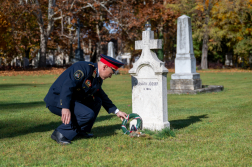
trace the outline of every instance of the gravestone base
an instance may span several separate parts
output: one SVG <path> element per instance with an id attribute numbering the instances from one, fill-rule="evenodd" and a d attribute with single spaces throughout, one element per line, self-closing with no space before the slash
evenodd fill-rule
<path id="1" fill-rule="evenodd" d="M 145 123 L 143 119 L 142 122 L 143 124 L 144 122 L 144 128 L 143 125 L 141 126 L 142 128 L 138 130 L 146 129 L 155 131 L 156 130 L 160 131 L 161 130 L 165 128 L 169 128 L 170 130 L 170 123 L 168 121 L 160 123 L 146 122 L 145 120 Z M 132 120 L 130 123 L 129 129 L 130 128 L 132 127 L 133 124 L 136 128 L 137 121 L 136 120 Z"/>
<path id="2" fill-rule="evenodd" d="M 171 80 L 170 81 L 170 89 L 173 90 L 194 90 L 199 89 L 203 86 L 202 85 L 201 79 L 173 79 Z"/>
<path id="3" fill-rule="evenodd" d="M 169 128 L 170 130 L 170 124 L 167 120 L 167 122 L 158 123 L 148 122 L 144 122 L 144 119 L 143 121 L 143 125 L 144 123 L 143 129 L 146 129 L 154 131 L 156 130 L 159 131 L 165 128 Z"/>
<path id="4" fill-rule="evenodd" d="M 202 85 L 202 87 L 198 89 L 194 90 L 190 90 L 182 89 L 180 90 L 176 89 L 172 89 L 167 91 L 167 94 L 195 94 L 204 93 L 219 92 L 224 90 L 224 86 L 220 85 Z"/>

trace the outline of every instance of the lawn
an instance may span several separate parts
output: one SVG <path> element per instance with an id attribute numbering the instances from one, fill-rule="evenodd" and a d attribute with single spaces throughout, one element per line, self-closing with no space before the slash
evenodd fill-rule
<path id="1" fill-rule="evenodd" d="M 22 75 L 13 76 L 0 76 L 0 166 L 119 166 L 236 166 L 252 166 L 252 114 L 251 110 L 252 102 L 252 73 L 224 72 L 201 72 L 201 78 L 204 85 L 224 85 L 224 91 L 216 93 L 201 94 L 193 95 L 168 95 L 168 113 L 172 131 L 175 133 L 175 137 L 170 137 L 159 140 L 152 138 L 132 138 L 123 134 L 120 126 L 122 121 L 114 115 L 107 114 L 103 107 L 92 130 L 96 138 L 87 139 L 76 137 L 70 146 L 60 146 L 49 137 L 56 127 L 61 124 L 59 117 L 52 114 L 45 106 L 43 99 L 47 92 L 50 86 L 59 75 L 21 76 Z M 127 74 L 122 75 L 116 75 L 109 79 L 104 81 L 103 88 L 111 99 L 117 106 L 121 110 L 127 113 L 131 113 L 131 77 Z M 167 75 L 169 90 L 169 83 L 172 72 Z"/>

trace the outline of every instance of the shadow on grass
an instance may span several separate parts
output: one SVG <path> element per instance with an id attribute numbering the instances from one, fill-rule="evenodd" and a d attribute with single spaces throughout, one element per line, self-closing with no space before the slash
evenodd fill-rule
<path id="1" fill-rule="evenodd" d="M 23 135 L 30 134 L 28 133 L 43 132 L 50 131 L 56 129 L 62 123 L 60 120 L 60 116 L 58 122 L 51 122 L 46 124 L 36 125 L 37 122 L 28 122 L 20 120 L 9 120 L 5 122 L 0 122 L 0 139 L 5 138 L 10 138 Z M 94 135 L 97 137 L 101 137 L 113 135 L 117 129 L 121 129 L 121 124 L 116 124 L 118 125 L 111 125 L 98 127 L 92 128 L 92 132 L 96 134 Z M 105 121 L 103 120 L 109 119 L 114 116 L 107 115 L 109 116 L 101 116 L 97 118 L 96 122 Z"/>
<path id="2" fill-rule="evenodd" d="M 116 124 L 114 125 L 109 125 L 96 127 L 91 130 L 94 135 L 94 138 L 99 138 L 109 136 L 115 135 L 116 133 L 114 132 L 121 129 L 121 124 Z M 80 140 L 84 138 L 78 135 L 73 139 L 76 140 Z"/>
<path id="3" fill-rule="evenodd" d="M 191 116 L 186 119 L 174 120 L 170 121 L 171 127 L 172 128 L 177 129 L 181 129 L 189 126 L 194 123 L 202 121 L 201 119 L 204 118 L 208 118 L 206 113 L 205 115 L 193 116 Z"/>
<path id="4" fill-rule="evenodd" d="M 38 102 L 34 102 L 20 103 L 0 103 L 1 109 L 0 107 L 0 111 L 3 110 L 10 109 L 14 109 L 18 110 L 19 109 L 30 108 L 40 106 L 46 106 L 45 102 L 43 101 L 36 101 Z"/>
<path id="5" fill-rule="evenodd" d="M 3 122 L 5 123 L 0 122 L 0 131 L 1 131 L 0 135 L 0 139 L 5 138 L 10 138 L 14 137 L 28 134 L 33 133 L 40 132 L 44 132 L 48 131 L 53 130 L 61 124 L 61 122 L 50 122 L 50 123 L 33 126 L 34 123 L 35 125 L 35 122 L 31 122 L 29 123 L 22 121 L 12 120 L 14 121 Z"/>
<path id="6" fill-rule="evenodd" d="M 99 116 L 97 117 L 95 121 L 96 122 L 100 122 L 111 119 L 113 117 L 115 117 L 115 115 L 109 114 L 111 115 Z"/>
<path id="7" fill-rule="evenodd" d="M 0 84 L 0 90 L 9 90 L 15 87 L 49 87 L 47 86 L 52 84 L 43 84 L 35 83 L 33 84 Z"/>

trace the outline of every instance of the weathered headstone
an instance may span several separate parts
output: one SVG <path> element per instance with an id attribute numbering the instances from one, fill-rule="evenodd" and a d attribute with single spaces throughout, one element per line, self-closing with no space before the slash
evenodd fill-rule
<path id="1" fill-rule="evenodd" d="M 142 32 L 142 41 L 135 41 L 135 49 L 137 50 L 142 49 L 142 54 L 138 61 L 133 64 L 133 68 L 128 71 L 132 76 L 132 112 L 138 114 L 142 118 L 143 128 L 153 130 L 160 130 L 166 127 L 170 128 L 170 123 L 168 122 L 167 93 L 167 77 L 168 69 L 165 68 L 165 63 L 159 60 L 156 54 L 149 49 L 158 49 L 162 48 L 162 40 L 154 39 L 154 32 L 150 30 L 150 26 L 147 30 Z"/>
<path id="2" fill-rule="evenodd" d="M 108 44 L 108 51 L 107 56 L 109 56 L 113 58 L 117 57 L 116 56 L 115 53 L 114 44 L 111 40 Z"/>
<path id="3" fill-rule="evenodd" d="M 52 65 L 50 66 L 55 65 L 55 60 L 54 55 L 50 54 L 50 56 L 49 54 L 46 60 L 46 65 Z"/>
<path id="4" fill-rule="evenodd" d="M 124 63 L 124 65 L 130 65 L 131 53 L 128 52 L 121 55 L 122 60 L 121 60 Z M 123 59 L 125 59 L 123 60 Z M 124 61 L 124 62 L 123 61 Z"/>
<path id="5" fill-rule="evenodd" d="M 196 72 L 196 60 L 194 55 L 193 46 L 192 35 L 191 22 L 191 18 L 185 15 L 182 16 L 178 18 L 177 27 L 177 52 L 175 62 L 175 74 L 171 75 L 170 88 L 173 91 L 181 91 L 182 94 L 184 90 L 193 90 L 198 89 L 202 87 L 200 76 L 200 74 Z"/>
<path id="6" fill-rule="evenodd" d="M 232 54 L 231 53 L 227 53 L 225 56 L 225 65 L 228 66 L 233 66 L 232 58 Z"/>
<path id="7" fill-rule="evenodd" d="M 36 55 L 36 56 L 33 60 L 33 64 L 34 68 L 38 68 L 39 64 L 40 54 L 40 50 Z"/>

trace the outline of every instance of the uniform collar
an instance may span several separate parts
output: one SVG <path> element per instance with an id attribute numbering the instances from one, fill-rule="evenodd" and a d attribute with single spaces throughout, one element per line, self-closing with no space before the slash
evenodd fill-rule
<path id="1" fill-rule="evenodd" d="M 99 77 L 99 73 L 98 64 L 96 63 L 94 63 L 94 65 L 97 70 L 97 77 Z"/>

